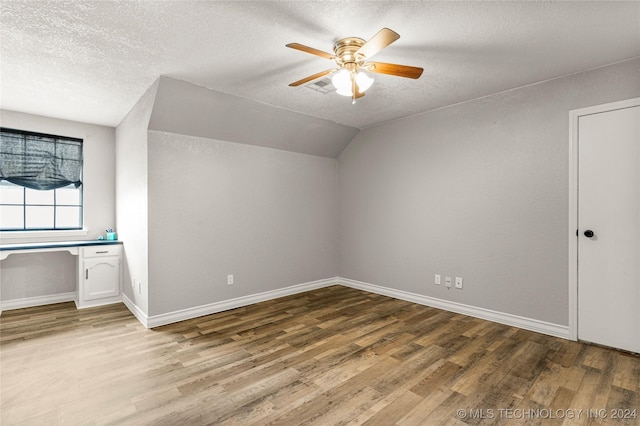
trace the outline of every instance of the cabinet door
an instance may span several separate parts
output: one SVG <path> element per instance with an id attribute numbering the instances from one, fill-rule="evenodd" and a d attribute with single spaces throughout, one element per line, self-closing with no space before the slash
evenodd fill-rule
<path id="1" fill-rule="evenodd" d="M 119 257 L 103 257 L 86 260 L 84 261 L 83 300 L 90 300 L 115 296 L 119 294 Z"/>

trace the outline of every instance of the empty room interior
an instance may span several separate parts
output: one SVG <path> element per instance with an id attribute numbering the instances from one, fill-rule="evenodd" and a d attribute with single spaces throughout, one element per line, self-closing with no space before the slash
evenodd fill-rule
<path id="1" fill-rule="evenodd" d="M 0 1 L 0 424 L 5 425 L 291 425 L 640 424 L 640 1 L 541 2 L 357 1 Z"/>

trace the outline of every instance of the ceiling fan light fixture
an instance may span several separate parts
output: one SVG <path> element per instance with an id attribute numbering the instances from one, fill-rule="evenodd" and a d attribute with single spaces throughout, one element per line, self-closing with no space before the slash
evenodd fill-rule
<path id="1" fill-rule="evenodd" d="M 349 97 L 353 96 L 352 95 L 352 92 L 350 88 L 348 91 L 340 90 L 341 89 L 337 90 L 336 89 L 336 93 L 342 96 Z"/>
<path id="2" fill-rule="evenodd" d="M 344 68 L 334 74 L 331 80 L 339 95 L 351 97 L 353 95 L 352 90 L 352 73 Z M 355 77 L 355 79 L 359 92 L 364 93 L 369 88 L 370 88 L 374 80 L 363 72 L 358 72 Z"/>
<path id="3" fill-rule="evenodd" d="M 358 86 L 359 91 L 364 93 L 368 88 L 370 88 L 374 81 L 374 79 L 370 77 L 363 72 L 359 72 L 356 76 L 356 82 Z"/>
<path id="4" fill-rule="evenodd" d="M 423 72 L 422 68 L 404 65 L 378 62 L 367 62 L 370 58 L 395 41 L 400 37 L 397 33 L 387 28 L 383 28 L 367 41 L 357 37 L 346 37 L 335 42 L 333 48 L 334 54 L 329 53 L 297 43 L 286 44 L 287 47 L 311 54 L 334 61 L 338 68 L 330 69 L 320 72 L 289 84 L 293 88 L 333 73 L 331 81 L 338 94 L 352 98 L 352 103 L 356 102 L 373 83 L 374 79 L 362 71 L 363 70 L 379 74 L 384 74 L 415 79 L 419 78 Z"/>
<path id="5" fill-rule="evenodd" d="M 343 96 L 351 96 L 351 75 L 349 71 L 345 69 L 342 69 L 335 73 L 331 80 L 333 85 L 337 89 L 337 93 Z"/>

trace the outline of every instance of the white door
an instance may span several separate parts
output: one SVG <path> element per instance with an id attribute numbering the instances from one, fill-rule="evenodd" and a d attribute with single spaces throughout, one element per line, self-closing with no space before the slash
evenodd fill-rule
<path id="1" fill-rule="evenodd" d="M 578 339 L 640 353 L 640 106 L 634 101 L 631 106 L 619 109 L 579 116 L 578 123 Z"/>

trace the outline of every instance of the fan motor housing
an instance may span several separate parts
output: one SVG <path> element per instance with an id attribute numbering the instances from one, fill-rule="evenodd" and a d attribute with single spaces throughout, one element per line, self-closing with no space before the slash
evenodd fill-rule
<path id="1" fill-rule="evenodd" d="M 349 37 L 338 40 L 334 45 L 333 49 L 336 56 L 336 62 L 340 65 L 351 63 L 359 64 L 364 61 L 365 58 L 360 55 L 356 55 L 356 53 L 366 42 L 365 40 L 355 37 Z"/>

